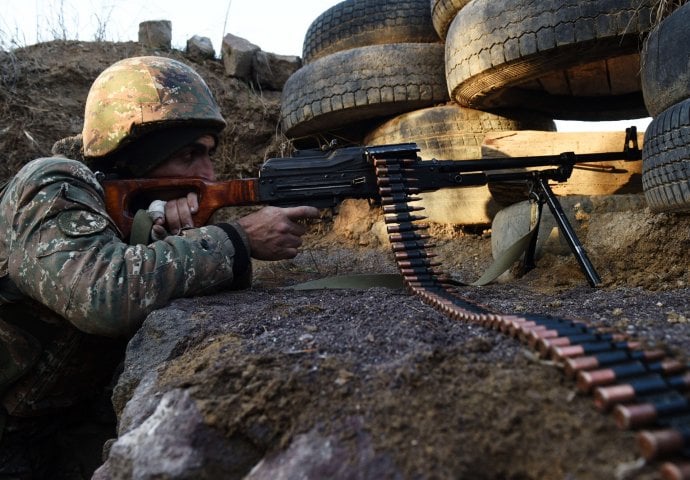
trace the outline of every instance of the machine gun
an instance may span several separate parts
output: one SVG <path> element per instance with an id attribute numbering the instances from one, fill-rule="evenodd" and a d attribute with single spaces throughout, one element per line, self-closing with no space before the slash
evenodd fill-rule
<path id="1" fill-rule="evenodd" d="M 379 202 L 386 197 L 390 203 L 414 201 L 411 195 L 448 188 L 459 188 L 505 182 L 528 182 L 531 197 L 538 202 L 540 213 L 543 205 L 547 204 L 591 286 L 599 285 L 601 281 L 549 185 L 549 181 L 563 182 L 569 179 L 575 164 L 616 160 L 638 160 L 642 157 L 637 142 L 636 127 L 626 129 L 625 143 L 622 151 L 577 155 L 573 152 L 542 156 L 513 157 L 497 160 L 421 160 L 418 155 L 419 148 L 413 143 L 374 146 L 319 149 L 298 151 L 292 157 L 268 159 L 261 167 L 257 178 L 210 181 L 198 178 L 164 178 L 103 180 L 107 210 L 124 235 L 128 238 L 136 210 L 147 207 L 152 200 L 167 200 L 180 197 L 195 191 L 199 200 L 199 211 L 192 217 L 196 225 L 204 225 L 215 211 L 222 207 L 256 205 L 292 206 L 307 205 L 323 208 L 335 207 L 346 198 L 370 199 Z M 536 235 L 525 255 L 525 266 L 533 269 Z M 524 170 L 538 167 L 543 169 Z"/>

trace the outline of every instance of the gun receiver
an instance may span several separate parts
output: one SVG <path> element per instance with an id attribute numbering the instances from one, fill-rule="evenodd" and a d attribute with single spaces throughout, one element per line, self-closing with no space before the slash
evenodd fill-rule
<path id="1" fill-rule="evenodd" d="M 347 198 L 380 200 L 379 188 L 382 181 L 377 175 L 376 161 L 391 159 L 401 160 L 399 171 L 386 171 L 386 179 L 404 179 L 408 186 L 404 194 L 481 185 L 492 182 L 527 181 L 540 206 L 547 203 L 587 276 L 589 283 L 596 286 L 600 281 L 548 184 L 549 180 L 562 182 L 567 180 L 576 164 L 612 160 L 639 160 L 642 156 L 637 144 L 637 133 L 635 127 L 627 128 L 623 151 L 580 155 L 568 152 L 558 155 L 482 160 L 421 160 L 418 155 L 419 149 L 415 143 L 300 151 L 290 157 L 269 159 L 261 167 L 257 178 L 221 181 L 210 181 L 198 178 L 163 178 L 106 180 L 102 181 L 105 194 L 106 209 L 125 237 L 129 236 L 134 215 L 138 209 L 146 208 L 152 200 L 168 200 L 184 196 L 191 191 L 198 195 L 200 209 L 193 217 L 196 225 L 206 224 L 212 214 L 221 207 L 265 204 L 279 206 L 311 205 L 320 208 L 334 207 Z M 526 265 L 533 263 L 533 250 L 527 254 Z M 554 167 L 540 170 L 523 170 L 531 167 Z"/>
<path id="2" fill-rule="evenodd" d="M 369 161 L 366 148 L 356 147 L 348 147 L 324 152 L 320 150 L 310 150 L 298 151 L 293 157 L 268 159 L 260 168 L 258 181 L 259 189 L 259 197 L 263 203 L 279 206 L 311 205 L 320 208 L 335 207 L 345 198 L 375 198 L 378 194 L 376 187 L 376 176 L 372 165 Z M 416 149 L 409 153 L 416 158 Z"/>

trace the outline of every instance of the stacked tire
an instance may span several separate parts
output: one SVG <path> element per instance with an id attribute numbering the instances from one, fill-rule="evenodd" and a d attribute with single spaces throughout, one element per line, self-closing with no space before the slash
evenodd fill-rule
<path id="1" fill-rule="evenodd" d="M 690 4 L 685 4 L 665 17 L 650 33 L 644 43 L 642 54 L 642 86 L 645 103 L 653 119 L 645 133 L 642 180 L 646 200 L 651 210 L 657 212 L 690 212 L 690 32 L 687 27 L 690 17 Z"/>
<path id="2" fill-rule="evenodd" d="M 305 35 L 303 51 L 303 66 L 289 78 L 284 87 L 282 97 L 281 120 L 284 133 L 299 146 L 308 146 L 343 137 L 353 143 L 360 143 L 370 124 L 378 119 L 448 101 L 443 64 L 444 50 L 431 24 L 428 0 L 346 0 L 325 11 L 310 26 Z"/>
<path id="3" fill-rule="evenodd" d="M 491 0 L 474 0 L 461 6 L 448 28 L 446 40 L 446 73 L 449 92 L 453 100 L 466 107 L 482 109 L 505 108 L 526 108 L 546 113 L 558 119 L 583 120 L 622 120 L 646 116 L 639 76 L 639 40 L 651 27 L 650 6 L 654 0 L 507 0 L 499 2 Z"/>
<path id="4" fill-rule="evenodd" d="M 480 158 L 483 136 L 489 132 L 508 130 L 555 130 L 554 118 L 585 120 L 617 120 L 647 115 L 639 78 L 639 38 L 650 29 L 648 0 L 444 0 L 344 0 L 322 14 L 310 26 L 305 36 L 303 54 L 304 66 L 289 79 L 283 91 L 281 117 L 283 132 L 298 148 L 317 147 L 336 139 L 341 143 L 372 144 L 415 142 L 421 147 L 420 157 L 462 160 Z M 489 224 L 500 206 L 486 186 L 451 193 L 443 192 L 427 199 L 425 207 L 432 221 L 460 224 Z M 455 208 L 433 208 L 445 204 L 455 204 Z"/>

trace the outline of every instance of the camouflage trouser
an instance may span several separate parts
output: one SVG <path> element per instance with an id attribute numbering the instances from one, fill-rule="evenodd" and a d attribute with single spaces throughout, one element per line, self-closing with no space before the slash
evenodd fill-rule
<path id="1" fill-rule="evenodd" d="M 103 444 L 109 439 L 115 437 L 115 422 L 114 415 L 109 418 L 82 406 L 72 411 L 33 419 L 8 418 L 0 443 L 0 480 L 89 480 L 95 470 L 103 463 L 102 454 Z"/>
<path id="2" fill-rule="evenodd" d="M 3 418 L 4 427 L 0 441 L 0 479 L 19 478 L 17 479 L 35 478 L 34 473 L 40 474 L 42 460 L 35 455 L 31 454 L 29 446 L 31 445 L 35 446 L 42 442 L 35 438 L 38 428 L 36 425 L 31 426 L 27 424 L 22 427 L 16 424 L 9 418 L 5 412 L 0 412 L 0 414 Z"/>
<path id="3" fill-rule="evenodd" d="M 35 364 L 41 351 L 41 347 L 34 337 L 9 323 L 5 321 L 0 317 L 0 394 L 7 387 L 19 378 Z"/>

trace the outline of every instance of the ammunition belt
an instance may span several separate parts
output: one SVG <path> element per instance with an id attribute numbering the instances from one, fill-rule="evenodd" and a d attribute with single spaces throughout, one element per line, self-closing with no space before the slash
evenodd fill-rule
<path id="1" fill-rule="evenodd" d="M 487 307 L 467 301 L 459 295 L 458 283 L 436 269 L 441 263 L 435 262 L 429 235 L 423 234 L 429 224 L 419 223 L 426 218 L 413 213 L 424 209 L 410 204 L 420 200 L 414 187 L 415 179 L 404 175 L 388 176 L 388 172 L 406 172 L 407 160 L 400 158 L 373 158 L 385 222 L 393 252 L 407 290 L 448 317 L 499 331 L 518 339 L 532 348 L 542 357 L 561 364 L 566 376 L 574 380 L 578 390 L 593 396 L 595 409 L 605 413 L 612 413 L 620 429 L 637 429 L 637 449 L 646 462 L 661 461 L 660 472 L 664 479 L 690 479 L 690 397 L 685 392 L 690 391 L 690 375 L 685 364 L 669 357 L 663 350 L 647 349 L 640 343 L 623 334 L 590 325 L 586 322 L 533 314 L 498 314 Z"/>

